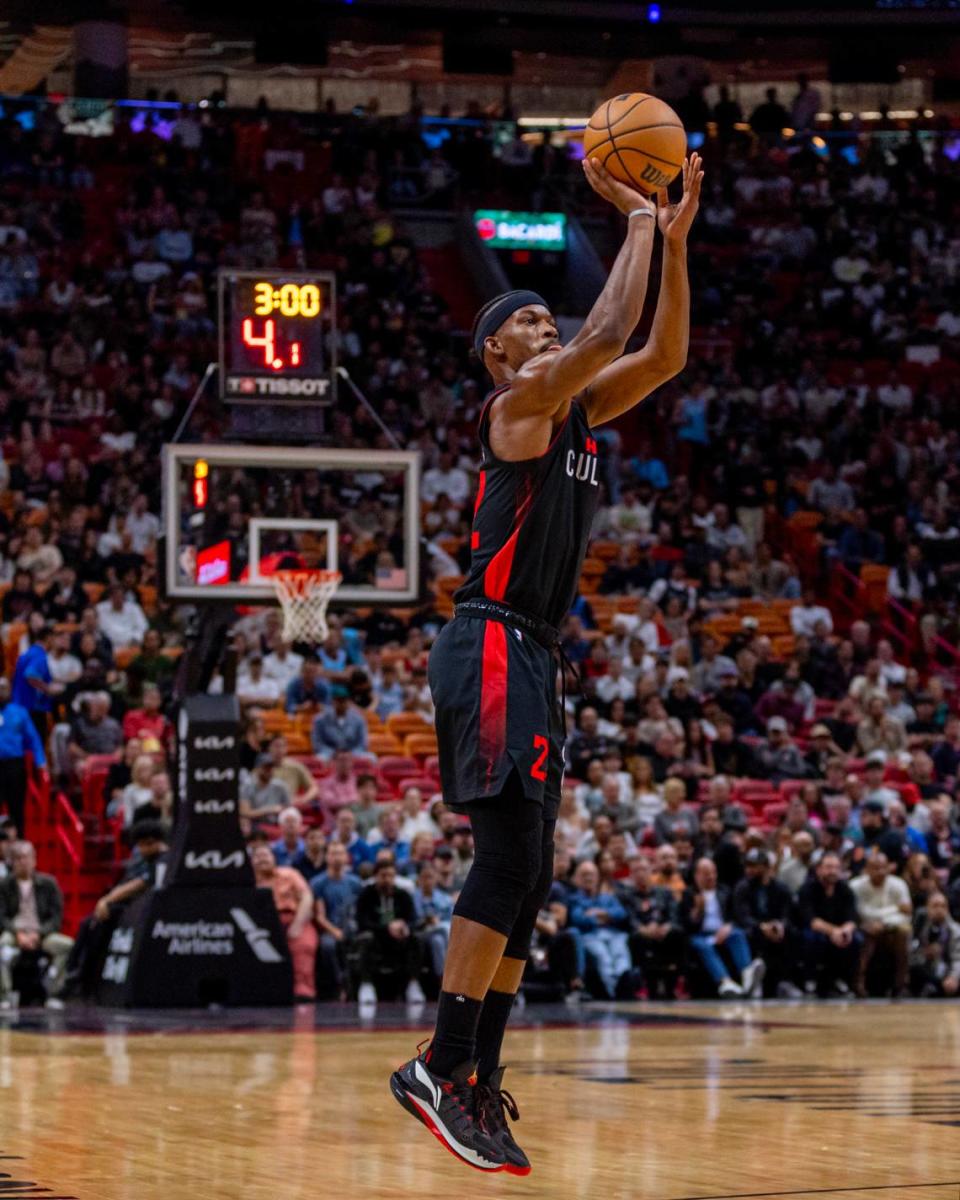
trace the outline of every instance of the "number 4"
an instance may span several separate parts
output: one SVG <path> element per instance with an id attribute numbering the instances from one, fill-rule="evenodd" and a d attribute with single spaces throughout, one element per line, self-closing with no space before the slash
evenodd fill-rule
<path id="1" fill-rule="evenodd" d="M 540 752 L 538 757 L 532 766 L 530 772 L 531 776 L 536 780 L 545 782 L 547 777 L 545 764 L 547 756 L 549 752 L 549 743 L 547 738 L 541 735 L 534 735 L 533 742 L 534 750 Z"/>

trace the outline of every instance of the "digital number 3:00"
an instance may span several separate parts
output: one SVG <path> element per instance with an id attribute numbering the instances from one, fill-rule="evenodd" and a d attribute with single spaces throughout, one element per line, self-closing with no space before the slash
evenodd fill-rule
<path id="1" fill-rule="evenodd" d="M 254 284 L 255 307 L 254 311 L 257 316 L 266 316 L 278 310 L 284 316 L 293 317 L 314 318 L 320 314 L 322 301 L 320 287 L 314 284 L 297 285 L 289 282 L 276 289 L 271 283 L 263 281 Z"/>

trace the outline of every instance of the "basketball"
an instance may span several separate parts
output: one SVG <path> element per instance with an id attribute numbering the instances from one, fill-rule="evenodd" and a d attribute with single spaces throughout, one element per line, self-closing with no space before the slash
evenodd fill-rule
<path id="1" fill-rule="evenodd" d="M 677 113 L 662 100 L 644 93 L 626 93 L 606 101 L 594 112 L 584 132 L 583 144 L 585 157 L 596 157 L 614 177 L 646 193 L 651 193 L 669 184 L 680 173 L 686 150 L 686 134 Z"/>

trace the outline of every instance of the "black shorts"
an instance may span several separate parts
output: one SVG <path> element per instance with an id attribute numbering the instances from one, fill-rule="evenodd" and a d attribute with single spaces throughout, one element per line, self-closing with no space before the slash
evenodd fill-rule
<path id="1" fill-rule="evenodd" d="M 430 652 L 428 678 L 436 710 L 439 761 L 444 800 L 451 807 L 462 808 L 477 800 L 502 794 L 512 771 L 516 771 L 526 797 L 544 804 L 544 820 L 556 819 L 560 801 L 565 733 L 557 693 L 558 662 L 554 654 L 526 633 L 492 619 L 463 615 L 446 624 Z"/>

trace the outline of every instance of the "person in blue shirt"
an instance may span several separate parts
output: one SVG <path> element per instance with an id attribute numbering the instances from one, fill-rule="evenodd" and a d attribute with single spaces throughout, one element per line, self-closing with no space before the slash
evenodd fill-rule
<path id="1" fill-rule="evenodd" d="M 292 806 L 281 811 L 277 820 L 282 835 L 270 845 L 278 866 L 295 866 L 295 859 L 303 853 L 305 845 L 302 835 L 303 827 L 303 819 L 299 810 Z"/>
<path id="2" fill-rule="evenodd" d="M 394 864 L 401 870 L 409 859 L 410 853 L 410 844 L 400 839 L 401 815 L 398 807 L 384 806 L 378 816 L 377 825 L 367 834 L 367 841 L 372 849 L 374 859 L 378 852 L 385 849 L 391 851 L 394 857 Z"/>
<path id="3" fill-rule="evenodd" d="M 376 849 L 357 833 L 357 819 L 351 808 L 343 807 L 336 812 L 333 838 L 345 847 L 352 870 L 357 871 L 363 863 L 375 861 Z"/>
<path id="4" fill-rule="evenodd" d="M 311 711 L 327 703 L 330 697 L 330 686 L 321 674 L 319 661 L 308 657 L 304 662 L 300 674 L 291 681 L 286 689 L 285 706 L 287 713 L 291 714 L 302 711 Z"/>
<path id="5" fill-rule="evenodd" d="M 414 898 L 415 911 L 417 919 L 416 935 L 424 942 L 437 982 L 442 979 L 454 903 L 452 895 L 439 889 L 437 871 L 432 859 L 421 863 Z"/>
<path id="6" fill-rule="evenodd" d="M 31 645 L 17 660 L 12 687 L 11 700 L 28 711 L 41 737 L 45 738 L 48 731 L 49 714 L 53 707 L 53 697 L 63 692 L 63 685 L 53 682 L 49 666 L 47 652 L 51 643 L 53 632 L 52 626 L 44 625 L 32 634 Z"/>
<path id="7" fill-rule="evenodd" d="M 318 960 L 318 994 L 322 996 L 334 995 L 344 999 L 344 978 L 342 952 L 349 934 L 354 906 L 363 885 L 359 877 L 350 870 L 346 847 L 340 841 L 331 841 L 327 848 L 325 871 L 313 879 L 310 885 L 316 902 L 315 919 L 320 931 L 320 946 Z"/>
<path id="8" fill-rule="evenodd" d="M 389 664 L 382 667 L 380 686 L 375 688 L 375 710 L 383 723 L 390 715 L 403 710 L 404 696 L 404 689 L 399 680 L 397 668 Z"/>
<path id="9" fill-rule="evenodd" d="M 592 861 L 587 860 L 579 864 L 574 875 L 575 890 L 569 899 L 568 922 L 574 928 L 580 930 L 587 955 L 592 958 L 608 998 L 616 996 L 618 983 L 633 968 L 629 947 L 628 916 L 619 898 L 614 893 L 601 891 L 599 870 Z"/>
<path id="10" fill-rule="evenodd" d="M 18 838 L 25 838 L 25 803 L 27 783 L 26 753 L 32 753 L 37 768 L 46 772 L 46 757 L 43 743 L 27 710 L 22 705 L 11 702 L 11 686 L 6 678 L 0 678 L 0 802 L 5 802 L 10 819 L 16 827 Z"/>
<path id="11" fill-rule="evenodd" d="M 354 752 L 365 752 L 368 744 L 368 731 L 366 722 L 357 709 L 351 704 L 347 690 L 340 684 L 333 688 L 333 708 L 317 717 L 312 730 L 312 742 L 315 754 L 325 760 L 331 759 L 337 750 L 348 750 Z"/>

